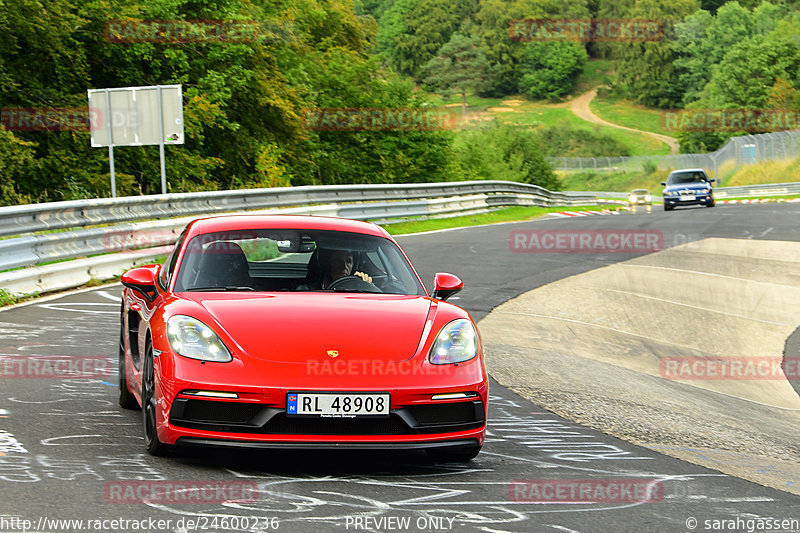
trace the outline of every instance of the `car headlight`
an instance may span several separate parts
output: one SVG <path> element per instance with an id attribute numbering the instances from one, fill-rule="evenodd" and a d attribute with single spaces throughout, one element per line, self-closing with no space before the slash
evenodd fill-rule
<path id="1" fill-rule="evenodd" d="M 636 202 L 636 196 L 633 196 L 633 195 L 629 197 L 629 202 L 633 203 Z"/>
<path id="2" fill-rule="evenodd" d="M 645 202 L 651 202 L 652 198 L 650 195 L 646 195 L 645 198 Z"/>
<path id="3" fill-rule="evenodd" d="M 450 364 L 463 362 L 473 358 L 477 355 L 478 348 L 477 333 L 471 321 L 464 319 L 458 319 L 450 322 L 443 327 L 438 334 L 429 353 L 429 361 L 433 364 Z"/>
<path id="4" fill-rule="evenodd" d="M 167 321 L 167 334 L 170 345 L 175 352 L 184 357 L 206 361 L 221 362 L 228 362 L 232 360 L 231 354 L 216 334 L 206 325 L 197 319 L 183 315 L 175 315 Z"/>

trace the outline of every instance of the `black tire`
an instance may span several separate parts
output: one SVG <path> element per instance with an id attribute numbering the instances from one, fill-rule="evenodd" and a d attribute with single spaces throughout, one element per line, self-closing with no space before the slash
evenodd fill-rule
<path id="1" fill-rule="evenodd" d="M 154 391 L 155 383 L 153 350 L 150 342 L 148 341 L 146 347 L 145 355 L 143 363 L 142 380 L 142 398 L 143 426 L 145 445 L 147 450 L 151 455 L 158 456 L 167 455 L 170 450 L 169 446 L 161 442 L 158 438 L 156 426 L 156 404 L 154 396 Z"/>
<path id="2" fill-rule="evenodd" d="M 674 208 L 667 206 L 665 203 L 664 205 L 664 211 L 670 211 Z"/>
<path id="3" fill-rule="evenodd" d="M 479 453 L 482 447 L 478 445 L 473 445 L 471 446 L 459 446 L 436 448 L 427 449 L 426 452 L 430 458 L 438 462 L 466 462 L 475 458 Z"/>
<path id="4" fill-rule="evenodd" d="M 714 207 L 715 205 L 715 201 L 712 201 L 705 206 L 707 207 Z"/>
<path id="5" fill-rule="evenodd" d="M 140 409 L 140 407 L 135 397 L 130 391 L 128 387 L 125 365 L 124 331 L 124 327 L 121 326 L 119 349 L 119 364 L 118 368 L 119 386 L 119 405 L 125 409 L 135 410 Z"/>

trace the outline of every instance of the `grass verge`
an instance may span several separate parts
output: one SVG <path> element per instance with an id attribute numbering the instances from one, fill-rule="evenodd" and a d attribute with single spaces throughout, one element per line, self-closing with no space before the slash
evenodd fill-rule
<path id="1" fill-rule="evenodd" d="M 663 126 L 663 111 L 648 108 L 630 101 L 597 95 L 590 104 L 591 111 L 600 118 L 612 123 L 631 128 L 675 137 L 676 131 L 666 130 Z"/>
<path id="2" fill-rule="evenodd" d="M 629 149 L 629 155 L 669 155 L 669 147 L 664 143 L 647 135 L 594 124 L 585 121 L 576 115 L 567 107 L 559 107 L 541 103 L 527 102 L 518 106 L 512 111 L 500 111 L 493 113 L 500 121 L 521 126 L 533 126 L 562 127 L 566 124 L 576 128 L 592 131 L 610 136 Z"/>
<path id="3" fill-rule="evenodd" d="M 532 207 L 517 206 L 500 209 L 487 213 L 446 218 L 411 221 L 385 225 L 384 227 L 391 235 L 399 235 L 437 230 L 505 222 L 525 221 L 541 217 L 553 212 L 566 211 L 577 211 L 596 210 L 604 208 L 603 206 L 557 207 Z"/>
<path id="4" fill-rule="evenodd" d="M 724 180 L 723 186 L 740 186 L 761 184 L 782 183 L 797 182 L 800 175 L 800 158 L 783 160 L 769 161 L 746 166 L 735 170 L 728 176 Z"/>
<path id="5" fill-rule="evenodd" d="M 579 76 L 576 82 L 576 86 L 572 92 L 572 96 L 576 96 L 598 86 L 611 84 L 615 76 L 614 67 L 614 61 L 609 59 L 591 59 L 585 63 L 583 72 Z"/>
<path id="6" fill-rule="evenodd" d="M 598 172 L 588 171 L 559 174 L 564 190 L 572 191 L 596 191 L 619 192 L 629 192 L 635 189 L 647 189 L 652 194 L 659 194 L 663 188 L 659 183 L 666 180 L 669 172 L 658 170 L 651 173 L 643 170 L 636 172 Z"/>
<path id="7" fill-rule="evenodd" d="M 27 301 L 32 300 L 39 297 L 39 293 L 27 294 L 16 294 L 11 292 L 4 288 L 0 288 L 0 307 L 8 306 Z"/>

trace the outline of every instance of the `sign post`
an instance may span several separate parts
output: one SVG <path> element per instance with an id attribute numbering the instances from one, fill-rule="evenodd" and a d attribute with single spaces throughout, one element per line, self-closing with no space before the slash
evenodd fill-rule
<path id="1" fill-rule="evenodd" d="M 112 197 L 116 197 L 116 190 L 113 148 L 117 146 L 134 146 L 159 145 L 162 193 L 167 194 L 165 162 L 165 144 L 184 144 L 184 135 L 182 89 L 181 85 L 161 85 L 157 86 L 95 89 L 88 91 L 91 128 L 91 147 L 108 147 L 109 153 Z"/>

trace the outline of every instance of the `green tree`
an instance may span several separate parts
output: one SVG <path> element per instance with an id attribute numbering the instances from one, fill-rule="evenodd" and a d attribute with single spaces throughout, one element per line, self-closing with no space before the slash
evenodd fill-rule
<path id="1" fill-rule="evenodd" d="M 673 63 L 679 72 L 678 77 L 683 93 L 682 102 L 687 103 L 696 100 L 711 77 L 712 70 L 734 45 L 752 36 L 755 31 L 755 16 L 747 9 L 741 6 L 736 0 L 720 6 L 715 16 L 704 10 L 697 11 L 676 26 L 676 38 L 671 48 L 680 55 Z"/>
<path id="2" fill-rule="evenodd" d="M 448 94 L 452 91 L 457 91 L 462 96 L 462 116 L 466 116 L 466 92 L 471 89 L 479 90 L 485 85 L 488 75 L 489 65 L 483 52 L 479 47 L 477 38 L 454 34 L 448 43 L 441 47 L 436 57 L 430 60 L 424 67 L 427 83 L 443 93 Z"/>
<path id="3" fill-rule="evenodd" d="M 629 17 L 636 4 L 636 0 L 597 0 L 589 3 L 592 18 L 603 19 L 619 19 Z M 587 44 L 587 50 L 591 57 L 598 57 L 609 58 L 613 57 L 620 46 L 624 46 L 626 43 L 602 42 L 592 42 Z"/>
<path id="4" fill-rule="evenodd" d="M 682 97 L 679 81 L 679 73 L 674 64 L 678 54 L 665 39 L 659 41 L 619 43 L 616 52 L 618 84 L 626 95 L 647 106 L 662 107 L 674 107 L 680 104 Z M 661 20 L 668 26 L 676 23 L 697 10 L 699 6 L 698 0 L 639 0 L 636 6 L 631 12 L 631 17 Z"/>
<path id="5" fill-rule="evenodd" d="M 7 131 L 4 127 L 0 126 L 0 176 L 4 176 L 0 183 L 0 205 L 14 205 L 30 201 L 29 197 L 19 194 L 17 190 L 17 183 L 33 166 L 34 161 L 32 144 L 21 140 L 14 136 L 12 132 Z"/>
<path id="6" fill-rule="evenodd" d="M 558 190 L 562 187 L 560 181 L 542 154 L 537 134 L 532 130 L 506 125 L 491 124 L 482 128 L 463 132 L 455 146 L 457 157 L 466 178 L 473 179 L 494 179 L 525 182 L 541 186 L 550 190 Z"/>
<path id="7" fill-rule="evenodd" d="M 410 1 L 398 0 L 382 19 L 379 35 L 380 48 L 388 58 L 389 64 L 400 72 L 419 80 L 422 75 L 422 68 L 450 38 L 472 13 L 474 3 L 470 0 L 416 0 Z"/>
<path id="8" fill-rule="evenodd" d="M 374 17 L 377 20 L 394 4 L 395 0 L 356 0 L 355 5 L 355 10 L 358 15 L 366 15 Z"/>
<path id="9" fill-rule="evenodd" d="M 788 13 L 784 18 L 771 25 L 774 29 L 767 34 L 757 34 L 732 46 L 713 70 L 713 74 L 697 100 L 686 106 L 691 109 L 763 109 L 790 106 L 795 102 L 800 82 L 800 43 L 797 38 L 796 29 L 800 21 L 800 13 Z M 746 133 L 725 130 L 718 132 L 680 132 L 681 151 L 714 150 L 730 137 Z"/>
<path id="10" fill-rule="evenodd" d="M 277 0 L 269 2 L 245 0 L 160 0 L 154 3 L 137 0 L 24 0 L 0 3 L 0 107 L 85 107 L 86 89 L 178 83 L 183 85 L 186 144 L 167 147 L 167 175 L 172 192 L 281 185 L 380 181 L 396 182 L 454 178 L 458 169 L 454 165 L 449 132 L 368 132 L 342 133 L 309 131 L 304 122 L 304 109 L 322 107 L 418 107 L 425 102 L 414 93 L 414 86 L 381 66 L 379 59 L 370 56 L 378 27 L 372 17 L 357 16 L 352 0 Z M 2 202 L 9 203 L 19 198 L 40 201 L 109 195 L 108 152 L 90 148 L 88 131 L 56 132 L 15 132 L 1 142 L 0 150 L 27 155 L 13 172 L 14 180 L 3 185 Z M 251 41 L 167 42 L 114 42 L 106 36 L 109 21 L 196 20 L 255 21 L 261 30 Z M 125 147 L 114 150 L 119 194 L 160 193 L 158 147 Z"/>
<path id="11" fill-rule="evenodd" d="M 546 98 L 554 100 L 568 93 L 574 88 L 577 78 L 583 70 L 588 57 L 586 50 L 582 44 L 575 42 L 530 42 L 525 45 L 523 59 L 520 69 L 522 75 L 519 84 L 519 91 L 534 99 L 541 99 Z"/>
<path id="12" fill-rule="evenodd" d="M 377 48 L 378 52 L 388 59 L 391 55 L 401 36 L 406 32 L 406 28 L 404 20 L 406 15 L 416 8 L 419 0 L 395 0 L 382 14 L 379 18 L 377 40 Z"/>
<path id="13" fill-rule="evenodd" d="M 704 95 L 711 106 L 715 108 L 734 107 L 761 109 L 766 106 L 771 90 L 779 78 L 787 80 L 800 80 L 800 47 L 795 35 L 779 32 L 774 32 L 766 36 L 757 35 L 734 46 L 725 56 L 712 76 Z"/>
<path id="14" fill-rule="evenodd" d="M 493 96 L 502 96 L 519 92 L 519 83 L 522 73 L 519 67 L 523 61 L 525 43 L 512 40 L 508 27 L 512 21 L 531 18 L 588 18 L 590 14 L 587 0 L 482 0 L 478 11 L 475 15 L 475 33 L 480 39 L 481 47 L 485 52 L 490 65 L 490 83 L 484 93 Z"/>
<path id="15" fill-rule="evenodd" d="M 778 77 L 773 86 L 768 93 L 766 108 L 770 109 L 791 109 L 793 110 L 800 109 L 800 90 L 796 89 L 788 80 Z"/>
<path id="16" fill-rule="evenodd" d="M 456 178 L 458 170 L 453 164 L 452 136 L 451 132 L 423 131 L 306 131 L 307 137 L 300 147 L 305 159 L 295 166 L 292 183 L 297 185 L 359 183 L 399 183 L 452 180 Z M 356 54 L 338 49 L 325 54 L 318 60 L 328 68 L 307 70 L 307 83 L 315 88 L 315 106 L 322 108 L 376 108 L 380 109 L 417 108 L 426 103 L 423 94 L 415 90 L 414 82 L 378 70 L 378 57 L 360 62 Z"/>

